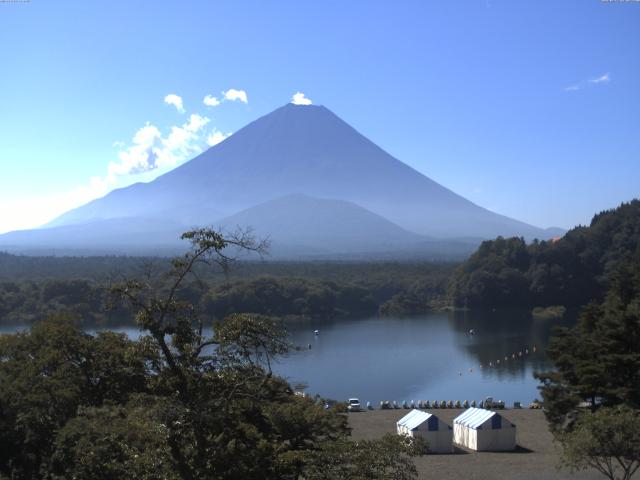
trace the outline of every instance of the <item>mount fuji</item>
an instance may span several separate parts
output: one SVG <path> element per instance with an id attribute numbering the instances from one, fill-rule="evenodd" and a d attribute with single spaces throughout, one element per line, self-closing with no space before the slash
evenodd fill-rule
<path id="1" fill-rule="evenodd" d="M 180 166 L 148 183 L 139 183 L 117 190 L 62 215 L 42 228 L 8 233 L 0 237 L 0 247 L 13 251 L 140 252 L 147 246 L 158 249 L 178 247 L 177 232 L 202 225 L 230 228 L 237 226 L 254 227 L 257 234 L 271 237 L 277 256 L 299 255 L 407 251 L 428 253 L 429 245 L 460 242 L 467 244 L 500 235 L 545 239 L 561 233 L 556 229 L 542 229 L 482 208 L 434 181 L 390 155 L 323 106 L 288 104 L 252 122 L 222 142 Z"/>

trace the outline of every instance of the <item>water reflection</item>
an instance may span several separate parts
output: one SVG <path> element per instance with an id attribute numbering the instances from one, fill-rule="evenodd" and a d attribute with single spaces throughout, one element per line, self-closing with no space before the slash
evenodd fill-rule
<path id="1" fill-rule="evenodd" d="M 293 342 L 305 346 L 303 350 L 280 362 L 275 369 L 291 381 L 308 383 L 308 392 L 339 399 L 358 395 L 362 401 L 440 399 L 479 400 L 489 395 L 509 402 L 517 401 L 528 402 L 539 396 L 533 372 L 550 368 L 543 351 L 554 325 L 570 325 L 572 320 L 534 320 L 528 312 L 512 310 L 508 311 L 483 311 L 434 314 L 410 318 L 373 318 L 354 320 L 297 321 L 287 323 Z M 321 334 L 316 337 L 312 333 L 317 327 Z M 305 348 L 311 342 L 311 351 Z M 468 334 L 473 328 L 475 335 Z"/>
<path id="2" fill-rule="evenodd" d="M 376 404 L 383 400 L 480 400 L 489 395 L 509 403 L 514 401 L 529 402 L 539 396 L 533 372 L 550 368 L 544 353 L 553 325 L 572 325 L 574 316 L 564 320 L 536 320 L 527 312 L 519 310 L 477 311 L 431 314 L 409 318 L 385 318 L 305 320 L 285 322 L 293 343 L 301 349 L 278 361 L 273 370 L 293 383 L 308 384 L 307 392 L 341 400 L 353 396 Z M 137 328 L 118 329 L 135 339 L 141 334 Z M 319 329 L 319 335 L 314 335 L 314 329 Z"/>
<path id="3" fill-rule="evenodd" d="M 541 370 L 548 367 L 545 354 L 545 347 L 548 341 L 552 327 L 561 325 L 568 326 L 575 321 L 570 317 L 564 320 L 547 320 L 533 319 L 529 311 L 517 310 L 499 310 L 494 311 L 456 312 L 449 315 L 450 323 L 456 331 L 464 334 L 473 328 L 476 333 L 472 336 L 466 335 L 466 340 L 461 340 L 460 345 L 485 368 L 494 368 L 493 374 L 500 379 L 507 377 L 521 378 L 529 371 Z M 492 367 L 488 367 L 491 361 Z"/>

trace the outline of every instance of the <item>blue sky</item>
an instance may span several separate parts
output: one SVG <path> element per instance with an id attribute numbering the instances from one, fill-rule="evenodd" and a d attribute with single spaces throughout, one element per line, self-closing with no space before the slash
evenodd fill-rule
<path id="1" fill-rule="evenodd" d="M 316 104 L 325 105 L 391 154 L 442 184 L 486 208 L 538 225 L 568 227 L 589 221 L 595 212 L 640 195 L 640 2 L 479 0 L 475 1 L 213 1 L 90 1 L 32 0 L 27 3 L 0 3 L 0 231 L 34 226 L 115 187 L 148 180 L 195 155 L 202 148 L 289 101 L 294 93 L 302 92 Z M 157 169 L 140 173 L 136 158 L 149 135 L 162 139 L 166 148 Z M 182 99 L 182 109 L 164 101 L 170 93 Z M 209 107 L 202 102 L 206 94 L 215 97 L 221 104 Z"/>

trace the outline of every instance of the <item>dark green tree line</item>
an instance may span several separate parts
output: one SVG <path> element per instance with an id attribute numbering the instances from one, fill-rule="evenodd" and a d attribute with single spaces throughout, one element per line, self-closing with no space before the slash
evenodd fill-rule
<path id="1" fill-rule="evenodd" d="M 617 271 L 611 274 L 611 286 L 602 304 L 591 304 L 584 309 L 577 325 L 570 329 L 558 329 L 547 348 L 547 352 L 556 370 L 536 375 L 543 383 L 541 389 L 547 419 L 554 434 L 563 446 L 565 464 L 575 470 L 592 467 L 611 479 L 629 479 L 640 466 L 640 356 L 640 247 L 635 255 L 620 262 Z"/>
<path id="2" fill-rule="evenodd" d="M 248 236 L 226 238 L 211 230 L 197 230 L 183 236 L 193 247 L 186 255 L 174 259 L 170 270 L 113 285 L 114 307 L 121 301 L 130 305 L 144 334 L 136 342 L 114 333 L 87 335 L 69 318 L 58 318 L 38 323 L 29 331 L 0 337 L 0 477 L 20 479 L 68 478 L 83 479 L 169 478 L 182 479 L 258 479 L 337 478 L 347 472 L 367 472 L 368 479 L 415 478 L 416 472 L 411 459 L 425 447 L 394 436 L 377 442 L 351 442 L 345 416 L 336 408 L 325 409 L 321 403 L 294 395 L 290 386 L 272 373 L 270 366 L 274 357 L 288 352 L 286 334 L 272 317 L 232 313 L 215 327 L 213 335 L 205 336 L 207 317 L 179 291 L 193 274 L 195 264 L 227 266 L 226 248 L 233 247 L 261 251 L 264 246 Z M 334 465 L 319 478 L 321 465 Z"/>
<path id="3" fill-rule="evenodd" d="M 610 211 L 606 211 L 594 216 L 590 226 L 573 228 L 561 238 L 554 241 L 535 241 L 528 245 L 520 238 L 501 238 L 483 243 L 477 251 L 454 272 L 449 287 L 449 295 L 451 302 L 460 307 L 536 306 L 563 305 L 569 307 L 579 307 L 593 301 L 602 302 L 613 274 L 621 260 L 633 254 L 640 241 L 640 200 L 634 200 Z"/>

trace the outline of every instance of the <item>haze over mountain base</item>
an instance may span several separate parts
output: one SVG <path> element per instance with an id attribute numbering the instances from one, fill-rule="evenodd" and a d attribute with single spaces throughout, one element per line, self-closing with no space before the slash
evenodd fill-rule
<path id="1" fill-rule="evenodd" d="M 20 253 L 87 254 L 108 253 L 169 254 L 181 248 L 180 233 L 196 226 L 213 226 L 229 230 L 252 227 L 257 236 L 271 238 L 273 255 L 279 258 L 340 257 L 397 257 L 460 258 L 467 256 L 484 239 L 502 236 L 547 239 L 562 233 L 560 229 L 542 229 L 489 211 L 452 192 L 388 154 L 323 106 L 302 106 L 289 104 L 251 123 L 224 141 L 179 167 L 149 183 L 140 183 L 118 190 L 64 214 L 43 228 L 0 235 L 0 248 Z"/>

